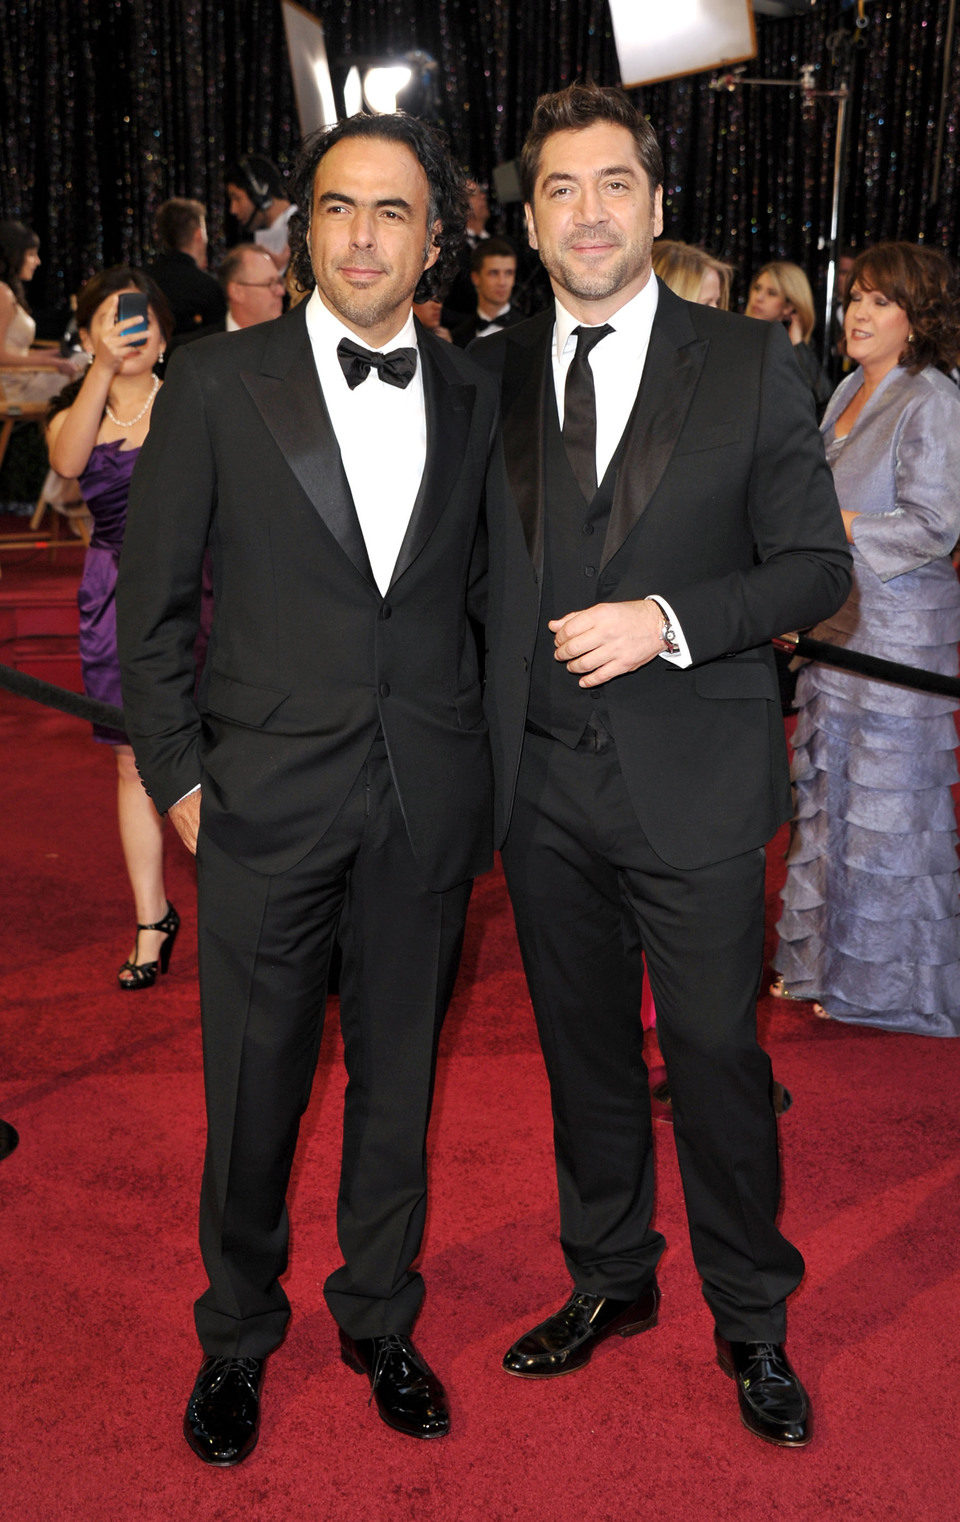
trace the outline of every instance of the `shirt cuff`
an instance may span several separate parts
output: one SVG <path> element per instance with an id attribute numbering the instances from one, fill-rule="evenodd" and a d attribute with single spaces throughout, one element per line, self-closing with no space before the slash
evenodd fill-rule
<path id="1" fill-rule="evenodd" d="M 682 669 L 690 667 L 693 663 L 691 653 L 682 629 L 669 603 L 661 596 L 651 593 L 647 595 L 648 600 L 654 601 L 661 608 L 673 631 L 679 650 L 675 653 L 667 651 L 661 652 L 658 657 Z"/>
<path id="2" fill-rule="evenodd" d="M 201 785 L 200 782 L 173 803 L 171 807 L 175 806 L 179 803 L 184 801 L 188 797 L 193 795 L 201 790 Z"/>

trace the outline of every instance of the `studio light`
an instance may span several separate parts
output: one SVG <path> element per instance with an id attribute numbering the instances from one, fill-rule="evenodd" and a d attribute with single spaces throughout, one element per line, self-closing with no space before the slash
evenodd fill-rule
<path id="1" fill-rule="evenodd" d="M 756 48 L 753 5 L 747 0 L 644 0 L 608 0 L 622 83 L 629 87 L 722 67 L 754 57 Z"/>
<path id="2" fill-rule="evenodd" d="M 357 58 L 348 61 L 348 69 L 343 87 L 345 115 L 352 115 L 365 110 L 378 115 L 401 110 L 420 117 L 433 118 L 437 113 L 435 78 L 437 66 L 431 55 L 418 50 L 396 57 Z"/>

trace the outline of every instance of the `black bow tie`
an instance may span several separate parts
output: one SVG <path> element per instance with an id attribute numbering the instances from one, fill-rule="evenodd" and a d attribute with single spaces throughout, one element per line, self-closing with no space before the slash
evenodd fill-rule
<path id="1" fill-rule="evenodd" d="M 372 351 L 348 340 L 344 339 L 338 343 L 337 354 L 347 383 L 351 390 L 355 388 L 365 379 L 371 368 L 376 368 L 381 380 L 388 384 L 402 388 L 407 386 L 416 372 L 417 358 L 417 349 L 413 347 L 402 347 L 387 353 Z"/>

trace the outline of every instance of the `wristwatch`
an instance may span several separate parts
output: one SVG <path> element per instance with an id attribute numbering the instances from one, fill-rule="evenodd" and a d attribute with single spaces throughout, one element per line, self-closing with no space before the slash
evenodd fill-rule
<path id="1" fill-rule="evenodd" d="M 660 631 L 660 638 L 665 648 L 662 653 L 680 654 L 680 646 L 673 626 L 659 603 L 655 604 L 661 612 L 662 620 Z"/>

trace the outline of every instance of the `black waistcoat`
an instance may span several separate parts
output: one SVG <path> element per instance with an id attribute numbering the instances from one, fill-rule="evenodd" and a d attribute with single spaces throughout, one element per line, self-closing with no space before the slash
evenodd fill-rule
<path id="1" fill-rule="evenodd" d="M 577 676 L 554 658 L 554 637 L 546 621 L 594 605 L 599 599 L 597 591 L 601 558 L 627 427 L 592 501 L 587 504 L 574 475 L 563 444 L 552 377 L 552 364 L 548 353 L 541 433 L 544 452 L 544 551 L 540 622 L 531 678 L 528 717 L 535 725 L 574 748 L 591 716 L 603 718 L 604 706 L 599 690 L 579 688 Z"/>

